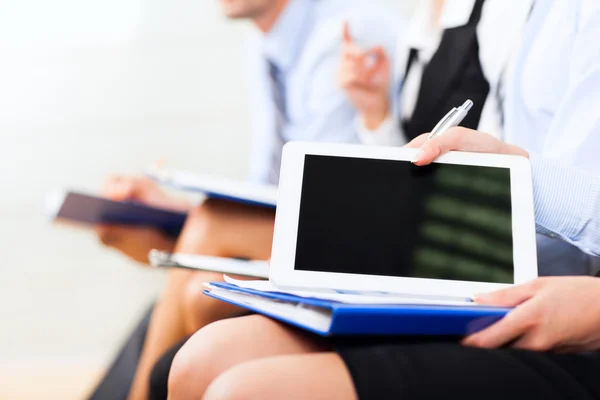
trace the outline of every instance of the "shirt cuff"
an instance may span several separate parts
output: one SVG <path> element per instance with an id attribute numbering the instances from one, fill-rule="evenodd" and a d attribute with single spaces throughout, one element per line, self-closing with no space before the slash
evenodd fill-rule
<path id="1" fill-rule="evenodd" d="M 361 143 L 368 145 L 385 146 L 401 146 L 405 144 L 402 133 L 399 127 L 398 121 L 389 113 L 385 119 L 376 130 L 371 130 L 367 128 L 361 115 L 359 113 L 355 118 L 354 124 Z"/>
<path id="2" fill-rule="evenodd" d="M 588 245 L 594 241 L 594 226 L 598 225 L 598 220 L 594 221 L 594 210 L 600 209 L 600 185 L 591 173 L 564 164 L 556 160 L 545 159 L 532 153 L 530 157 L 532 168 L 534 203 L 537 231 L 551 237 L 558 237 L 577 246 L 584 251 L 591 254 L 598 254 L 598 249 L 591 249 Z M 592 228 L 590 232 L 585 232 L 586 228 Z"/>

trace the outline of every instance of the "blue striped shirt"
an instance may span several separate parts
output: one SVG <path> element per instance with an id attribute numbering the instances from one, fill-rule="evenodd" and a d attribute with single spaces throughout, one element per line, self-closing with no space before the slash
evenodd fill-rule
<path id="1" fill-rule="evenodd" d="M 356 111 L 336 81 L 336 74 L 340 64 L 343 41 L 342 35 L 344 22 L 348 22 L 353 39 L 363 48 L 382 44 L 388 55 L 394 52 L 397 34 L 402 25 L 387 11 L 363 0 L 331 0 L 325 1 L 303 0 L 291 0 L 268 34 L 257 33 L 252 36 L 247 49 L 249 73 L 248 79 L 252 106 L 252 147 L 249 179 L 255 182 L 277 184 L 281 151 L 284 142 L 295 140 L 322 142 L 358 143 L 361 142 L 353 125 Z M 279 70 L 287 117 L 282 127 L 276 124 L 277 117 L 272 95 L 272 89 L 267 60 Z"/>
<path id="2" fill-rule="evenodd" d="M 558 237 L 578 247 L 587 253 L 600 256 L 600 173 L 594 173 L 563 164 L 557 161 L 541 158 L 531 155 L 534 190 L 534 199 L 537 227 L 538 232 L 553 237 Z"/>
<path id="3" fill-rule="evenodd" d="M 509 79 L 505 106 L 506 140 L 530 151 L 533 172 L 535 209 L 538 232 L 560 238 L 575 245 L 589 254 L 600 255 L 600 0 L 536 0 L 525 34 L 523 44 L 516 60 L 513 79 Z"/>

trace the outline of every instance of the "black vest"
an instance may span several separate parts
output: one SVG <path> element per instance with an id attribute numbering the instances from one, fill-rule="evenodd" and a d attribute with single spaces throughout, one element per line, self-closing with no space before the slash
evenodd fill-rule
<path id="1" fill-rule="evenodd" d="M 442 37 L 439 47 L 424 70 L 415 108 L 410 119 L 400 122 L 407 140 L 411 140 L 423 133 L 430 132 L 440 119 L 452 108 L 460 106 L 468 99 L 473 100 L 474 105 L 467 116 L 462 122 L 461 126 L 474 129 L 478 126 L 482 111 L 490 90 L 490 86 L 483 73 L 479 57 L 479 48 L 476 31 L 481 15 L 484 0 L 476 0 L 470 19 L 466 25 L 445 30 Z M 418 55 L 416 49 L 411 49 L 406 69 L 407 74 Z"/>

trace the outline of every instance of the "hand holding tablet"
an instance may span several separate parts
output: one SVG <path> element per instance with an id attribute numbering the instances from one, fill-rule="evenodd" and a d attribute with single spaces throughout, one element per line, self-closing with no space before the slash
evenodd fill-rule
<path id="1" fill-rule="evenodd" d="M 488 134 L 481 132 L 461 127 L 455 127 L 450 129 L 443 135 L 438 135 L 430 139 L 428 134 L 423 134 L 414 139 L 404 147 L 409 148 L 420 149 L 413 161 L 416 165 L 421 166 L 429 164 L 438 157 L 450 151 L 456 151 L 497 154 L 514 155 L 529 158 L 529 153 L 523 149 L 511 144 L 506 143 Z"/>
<path id="2" fill-rule="evenodd" d="M 417 167 L 411 163 L 417 153 L 417 149 L 305 143 L 289 143 L 284 150 L 269 282 L 245 282 L 211 283 L 205 294 L 322 335 L 465 335 L 482 329 L 504 316 L 510 309 L 482 307 L 470 301 L 475 294 L 508 287 L 515 283 L 523 283 L 537 276 L 532 184 L 529 162 L 526 158 L 503 155 L 452 152 L 437 159 L 432 165 Z"/>
<path id="3" fill-rule="evenodd" d="M 526 158 L 507 155 L 452 152 L 440 157 L 430 166 L 418 168 L 411 164 L 418 150 L 406 148 L 389 148 L 328 144 L 291 143 L 285 146 L 281 177 L 279 203 L 276 217 L 270 279 L 278 286 L 367 291 L 380 291 L 441 298 L 468 299 L 476 293 L 496 290 L 511 284 L 525 282 L 537 276 L 533 198 L 530 165 Z M 450 130 L 447 134 L 432 139 L 429 143 L 435 145 L 440 140 L 453 137 Z"/>

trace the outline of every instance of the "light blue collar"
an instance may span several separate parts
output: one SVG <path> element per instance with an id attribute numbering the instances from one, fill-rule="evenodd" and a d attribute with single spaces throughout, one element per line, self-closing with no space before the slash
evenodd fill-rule
<path id="1" fill-rule="evenodd" d="M 264 56 L 273 63 L 279 70 L 284 72 L 289 70 L 293 67 L 307 40 L 314 24 L 314 14 L 315 2 L 312 0 L 290 0 L 288 4 L 282 12 L 272 29 L 264 35 L 262 42 L 263 52 Z"/>

